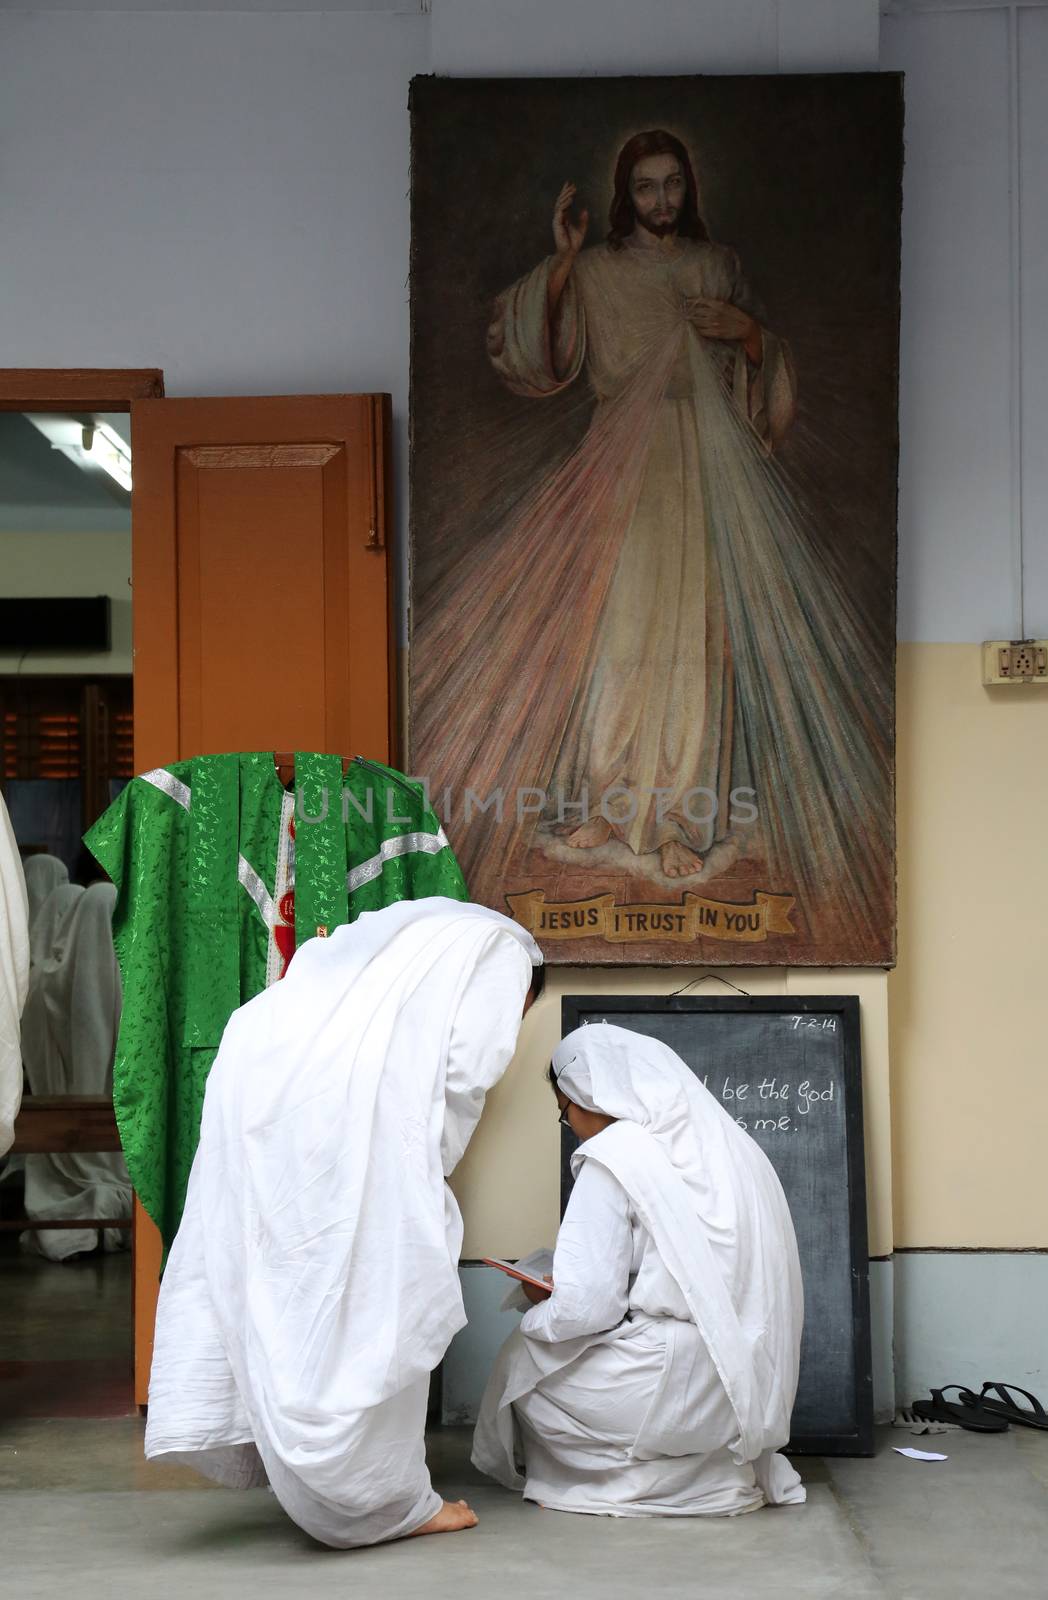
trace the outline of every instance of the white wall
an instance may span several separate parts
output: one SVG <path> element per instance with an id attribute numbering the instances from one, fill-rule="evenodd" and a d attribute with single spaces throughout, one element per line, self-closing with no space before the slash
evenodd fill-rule
<path id="1" fill-rule="evenodd" d="M 241 12 L 101 9 L 83 2 L 75 13 L 33 9 L 0 12 L 0 117 L 4 242 L 0 343 L 5 366 L 160 366 L 169 396 L 392 391 L 399 477 L 406 481 L 408 205 L 409 172 L 408 85 L 413 74 L 430 71 L 429 20 L 412 7 L 394 12 Z"/>
<path id="2" fill-rule="evenodd" d="M 1048 425 L 1048 316 L 1044 315 L 1048 285 L 1048 85 L 1048 9 L 1021 12 L 1018 17 L 1019 95 L 1022 158 L 1020 173 L 1022 278 L 1022 482 L 1026 515 L 1025 560 L 1026 590 L 1025 635 L 1048 638 Z"/>
<path id="3" fill-rule="evenodd" d="M 1043 422 L 1048 397 L 1048 321 L 1042 313 L 1048 278 L 1048 226 L 1044 198 L 1048 184 L 1048 11 L 1018 13 L 1019 115 L 1023 207 L 1021 229 L 1014 241 L 1009 200 L 1011 111 L 1009 17 L 1004 9 L 889 17 L 883 24 L 881 66 L 906 73 L 906 166 L 904 183 L 900 513 L 899 636 L 904 641 L 960 641 L 1020 635 L 1018 505 L 1021 494 L 1026 515 L 1026 632 L 1048 632 L 1048 459 Z M 1025 382 L 1023 449 L 1013 403 L 1013 301 L 1023 291 L 1021 360 Z"/>
<path id="4" fill-rule="evenodd" d="M 0 146 L 4 151 L 4 291 L 0 301 L 0 351 L 9 366 L 160 366 L 170 396 L 389 390 L 394 397 L 400 529 L 406 528 L 406 457 L 409 134 L 406 103 L 414 73 L 763 72 L 876 66 L 877 0 L 646 0 L 435 0 L 427 17 L 416 0 L 379 0 L 316 10 L 265 2 L 187 7 L 148 0 L 105 8 L 86 0 L 60 9 L 56 3 L 0 12 Z"/>
<path id="5" fill-rule="evenodd" d="M 0 344 L 7 366 L 160 365 L 171 395 L 392 390 L 403 484 L 407 380 L 408 84 L 413 73 L 557 74 L 871 69 L 881 65 L 907 73 L 900 587 L 900 636 L 907 640 L 973 640 L 1018 632 L 1018 559 L 1012 513 L 1018 490 L 1009 369 L 1008 26 L 1004 10 L 878 17 L 877 0 L 495 0 L 434 0 L 430 16 L 413 0 L 357 0 L 356 9 L 310 10 L 266 0 L 233 11 L 216 3 L 194 10 L 142 0 L 130 9 L 104 9 L 86 1 L 0 12 L 0 132 L 5 248 Z M 1048 256 L 1048 111 L 1048 12 L 1020 13 L 1025 425 L 1021 447 L 1026 524 L 1027 629 L 1048 634 L 1048 445 L 1041 421 L 1048 406 L 1048 319 L 1041 316 Z"/>
<path id="6" fill-rule="evenodd" d="M 428 23 L 419 16 L 359 14 L 207 14 L 86 10 L 74 13 L 4 12 L 0 17 L 0 142 L 5 152 L 5 283 L 0 309 L 0 343 L 7 366 L 160 366 L 171 395 L 294 393 L 393 389 L 403 416 L 407 366 L 408 138 L 406 99 L 410 76 L 428 70 Z"/>
<path id="7" fill-rule="evenodd" d="M 851 70 L 876 70 L 879 26 L 877 0 L 680 0 L 565 0 L 433 0 L 432 56 L 435 73 L 462 76 L 561 76 Z"/>
<path id="8" fill-rule="evenodd" d="M 132 673 L 131 602 L 131 533 L 127 529 L 110 532 L 92 531 L 19 532 L 0 530 L 0 593 L 9 598 L 58 596 L 83 597 L 105 594 L 111 597 L 111 650 L 104 653 L 70 652 L 50 656 L 35 652 L 0 653 L 0 674 L 49 675 Z"/>
<path id="9" fill-rule="evenodd" d="M 930 1388 L 957 1382 L 978 1392 L 985 1381 L 997 1381 L 1018 1385 L 1043 1397 L 1048 1375 L 1048 1342 L 1043 1335 L 1048 1322 L 1048 1255 L 1005 1252 L 927 1252 L 897 1255 L 894 1265 L 896 1348 L 896 1391 L 901 1405 L 928 1395 Z"/>
<path id="10" fill-rule="evenodd" d="M 168 394 L 288 394 L 350 389 L 392 389 L 397 417 L 398 477 L 405 483 L 408 233 L 408 85 L 412 74 L 563 74 L 871 69 L 879 64 L 908 74 L 899 612 L 905 640 L 965 640 L 1019 634 L 1019 558 L 1015 508 L 1021 487 L 1026 513 L 1027 630 L 1048 634 L 1048 445 L 1041 421 L 1048 405 L 1048 318 L 1039 317 L 1048 248 L 1048 208 L 1037 202 L 1048 180 L 1048 12 L 1019 13 L 1022 150 L 1025 422 L 1018 478 L 1011 376 L 1008 27 L 1005 10 L 879 17 L 874 0 L 516 0 L 436 0 L 428 17 L 414 0 L 317 11 L 258 0 L 249 8 L 138 5 L 113 11 L 81 4 L 0 12 L 0 145 L 4 148 L 5 292 L 0 298 L 0 348 L 7 366 L 163 366 Z"/>

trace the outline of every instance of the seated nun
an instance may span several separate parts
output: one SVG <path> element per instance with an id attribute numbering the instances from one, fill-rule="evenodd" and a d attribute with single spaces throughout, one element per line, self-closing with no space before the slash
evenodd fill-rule
<path id="1" fill-rule="evenodd" d="M 86 889 L 67 883 L 55 888 L 39 911 L 30 929 L 31 963 L 29 991 L 20 1027 L 27 1085 L 34 1096 L 112 1097 L 114 1059 L 122 1006 L 121 981 L 113 943 L 112 920 L 117 891 L 110 882 L 96 882 Z M 25 1210 L 32 1221 L 72 1221 L 82 1218 L 118 1220 L 130 1216 L 133 1191 L 122 1153 L 85 1152 L 30 1154 L 25 1157 Z M 33 1229 L 21 1235 L 24 1247 L 60 1262 L 93 1250 L 99 1245 L 99 1229 Z M 129 1233 L 116 1228 L 101 1229 L 101 1242 L 108 1252 L 128 1247 Z"/>
<path id="2" fill-rule="evenodd" d="M 28 907 L 28 918 L 30 930 L 38 913 L 56 888 L 69 883 L 69 871 L 63 862 L 55 856 L 45 853 L 28 855 L 23 862 L 23 869 Z"/>
<path id="3" fill-rule="evenodd" d="M 394 904 L 300 947 L 283 978 L 232 1015 L 209 1077 L 184 1215 L 162 1280 L 149 1396 L 146 1455 L 178 1459 L 229 1487 L 269 1484 L 288 1515 L 313 1538 L 332 1547 L 352 1547 L 474 1526 L 476 1518 L 465 1502 L 446 1503 L 431 1485 L 423 1441 L 431 1375 L 465 1318 L 457 1268 L 463 1221 L 445 1179 L 459 1161 L 480 1118 L 486 1095 L 511 1060 L 541 954 L 524 928 L 492 910 L 436 897 Z"/>
<path id="4" fill-rule="evenodd" d="M 582 1026 L 559 1045 L 549 1073 L 562 1119 L 582 1142 L 571 1160 L 575 1182 L 555 1246 L 551 1294 L 523 1286 L 533 1305 L 502 1349 L 485 1395 L 475 1435 L 473 1463 L 497 1481 L 550 1509 L 616 1516 L 731 1515 L 806 1498 L 799 1476 L 778 1451 L 789 1439 L 802 1329 L 802 1289 L 795 1235 L 783 1191 L 768 1159 L 671 1049 L 656 1040 L 610 1024 Z"/>

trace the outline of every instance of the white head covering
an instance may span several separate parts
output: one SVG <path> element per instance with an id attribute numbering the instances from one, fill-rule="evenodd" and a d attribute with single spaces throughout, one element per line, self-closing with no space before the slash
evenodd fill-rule
<path id="1" fill-rule="evenodd" d="M 113 950 L 111 924 L 115 893 L 112 885 L 97 884 L 89 891 L 68 882 L 55 889 L 38 912 L 30 930 L 31 961 L 29 990 L 22 1019 L 22 1051 L 28 1085 L 34 1095 L 93 1094 L 108 1092 L 105 1083 L 97 1089 L 98 1071 L 84 1066 L 90 1047 L 83 1033 L 95 1034 L 103 1017 L 103 1057 L 115 1043 L 113 1009 L 119 1018 L 119 974 Z"/>
<path id="2" fill-rule="evenodd" d="M 23 865 L 28 901 L 28 912 L 30 925 L 49 896 L 58 886 L 69 881 L 69 872 L 64 863 L 52 855 L 42 853 L 28 856 Z"/>
<path id="3" fill-rule="evenodd" d="M 68 934 L 70 915 L 84 890 L 82 885 L 66 882 L 54 889 L 38 909 L 29 930 L 31 975 L 31 986 L 36 980 L 38 971 L 42 968 L 55 965 L 61 958 Z"/>
<path id="4" fill-rule="evenodd" d="M 284 979 L 233 1014 L 208 1081 L 200 1136 L 184 1216 L 162 1284 L 146 1440 L 147 1455 L 178 1453 L 215 1477 L 234 1470 L 222 1446 L 253 1438 L 275 1491 L 295 1521 L 329 1544 L 354 1544 L 394 1535 L 396 1519 L 358 1515 L 363 1505 L 412 1504 L 415 1477 L 429 1494 L 420 1439 L 390 1453 L 388 1404 L 432 1372 L 465 1319 L 457 1267 L 462 1221 L 444 1179 L 469 1141 L 489 1088 L 500 1078 L 513 1053 L 538 947 L 521 926 L 486 908 L 435 897 L 397 903 L 299 948 Z"/>
<path id="5" fill-rule="evenodd" d="M 21 1049 L 28 1087 L 34 1095 L 53 1095 L 71 1092 L 66 1085 L 66 1072 L 57 1036 L 52 1024 L 48 996 L 54 977 L 66 960 L 75 908 L 84 891 L 82 886 L 66 883 L 54 890 L 38 911 L 29 933 L 30 955 L 29 987 L 21 1021 Z"/>
<path id="6" fill-rule="evenodd" d="M 118 892 L 111 882 L 95 882 L 76 897 L 72 913 L 59 930 L 56 949 L 49 964 L 55 966 L 53 981 L 46 983 L 52 1022 L 66 1066 L 66 1087 L 59 1092 L 77 1095 L 103 1095 L 112 1093 L 112 1074 L 122 1001 L 120 974 L 113 943 L 112 922 Z"/>
<path id="7" fill-rule="evenodd" d="M 0 795 L 0 1158 L 5 1155 L 13 1140 L 15 1119 L 21 1104 L 23 1074 L 20 1047 L 20 1018 L 26 997 L 29 965 L 28 902 L 24 872 L 4 800 Z"/>
<path id="8" fill-rule="evenodd" d="M 552 1061 L 559 1088 L 576 1105 L 620 1120 L 582 1145 L 573 1158 L 574 1171 L 586 1159 L 601 1161 L 623 1185 L 665 1264 L 678 1283 L 722 1379 L 739 1423 L 739 1439 L 733 1449 L 739 1461 L 749 1461 L 786 1443 L 797 1382 L 803 1298 L 795 1235 L 785 1196 L 770 1161 L 673 1051 L 658 1040 L 607 1023 L 580 1027 L 560 1042 Z"/>

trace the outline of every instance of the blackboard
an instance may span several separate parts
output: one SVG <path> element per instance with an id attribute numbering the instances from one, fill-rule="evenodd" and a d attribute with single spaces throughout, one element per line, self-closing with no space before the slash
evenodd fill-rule
<path id="1" fill-rule="evenodd" d="M 731 997 L 588 995 L 562 999 L 562 1032 L 604 1020 L 660 1039 L 676 1051 L 768 1155 L 782 1183 L 795 1225 L 805 1291 L 805 1320 L 799 1379 L 789 1449 L 797 1454 L 866 1455 L 874 1453 L 867 1220 L 857 997 Z M 565 1128 L 562 1147 L 562 1211 L 571 1189 L 570 1158 L 578 1143 Z"/>

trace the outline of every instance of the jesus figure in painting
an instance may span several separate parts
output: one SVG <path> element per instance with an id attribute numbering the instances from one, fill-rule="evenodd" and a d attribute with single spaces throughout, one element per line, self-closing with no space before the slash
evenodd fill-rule
<path id="1" fill-rule="evenodd" d="M 501 379 L 519 396 L 547 397 L 584 378 L 597 401 L 592 430 L 601 431 L 607 406 L 633 412 L 638 427 L 632 454 L 644 457 L 640 472 L 625 471 L 612 516 L 622 522 L 618 558 L 552 774 L 553 794 L 607 803 L 568 835 L 568 843 L 583 850 L 617 837 L 637 856 L 657 853 L 665 877 L 688 877 L 701 872 L 705 848 L 728 833 L 733 769 L 734 687 L 724 590 L 711 544 L 694 357 L 704 352 L 722 403 L 732 407 L 767 451 L 786 433 L 793 416 L 793 381 L 785 344 L 759 322 L 735 252 L 711 241 L 700 213 L 696 180 L 687 151 L 677 137 L 659 130 L 636 134 L 618 154 L 608 238 L 587 248 L 588 213 L 574 214 L 575 186 L 564 184 L 553 210 L 554 254 L 499 297 L 488 337 L 490 358 Z M 654 367 L 660 382 L 654 406 L 643 409 L 630 398 L 650 386 Z"/>
<path id="2" fill-rule="evenodd" d="M 776 453 L 794 418 L 795 388 L 787 345 L 760 318 L 734 251 L 708 237 L 689 153 L 677 137 L 659 130 L 636 134 L 618 154 L 607 237 L 593 245 L 570 183 L 556 196 L 552 254 L 498 296 L 487 335 L 493 370 L 530 415 L 552 396 L 585 386 L 592 411 L 581 441 L 533 478 L 489 531 L 457 541 L 441 574 L 416 606 L 413 635 L 413 751 L 419 770 L 442 784 L 465 784 L 484 804 L 455 823 L 456 848 L 475 897 L 499 904 L 508 884 L 526 886 L 527 852 L 563 860 L 550 828 L 559 828 L 598 892 L 613 849 L 654 885 L 721 878 L 742 846 L 740 824 L 759 818 L 759 839 L 749 851 L 770 889 L 795 896 L 808 929 L 840 951 L 874 949 L 891 907 L 891 697 L 877 638 L 841 576 L 839 535 L 816 527 Z M 747 814 L 732 804 L 740 789 L 756 797 Z"/>

